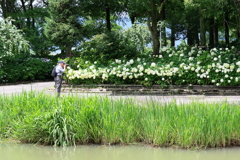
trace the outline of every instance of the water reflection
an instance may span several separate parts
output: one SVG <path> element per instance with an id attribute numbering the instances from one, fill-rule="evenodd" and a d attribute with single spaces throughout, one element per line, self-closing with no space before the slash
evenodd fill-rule
<path id="1" fill-rule="evenodd" d="M 234 160 L 239 160 L 240 154 L 240 148 L 215 149 L 205 150 L 185 150 L 169 148 L 155 148 L 144 146 L 95 146 L 97 145 L 85 146 L 69 147 L 63 148 L 33 145 L 22 144 L 10 143 L 0 143 L 0 160 L 136 160 L 197 160 L 227 160 L 225 159 Z"/>

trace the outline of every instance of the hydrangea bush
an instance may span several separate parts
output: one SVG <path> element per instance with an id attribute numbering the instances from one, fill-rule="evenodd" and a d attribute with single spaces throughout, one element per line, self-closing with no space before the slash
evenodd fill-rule
<path id="1" fill-rule="evenodd" d="M 235 85 L 239 85 L 240 71 L 240 57 L 236 55 L 236 52 L 234 46 L 230 49 L 226 48 L 222 49 L 223 48 L 218 49 L 214 48 L 209 51 L 202 50 L 195 47 L 181 47 L 177 48 L 165 48 L 161 49 L 161 55 L 157 55 L 145 56 L 134 59 L 127 60 L 125 59 L 118 59 L 109 62 L 107 66 L 103 66 L 97 62 L 91 63 L 87 60 L 84 65 L 79 63 L 77 66 L 78 61 L 75 61 L 75 67 L 69 67 L 66 76 L 71 84 L 100 84 L 104 83 L 111 84 L 138 84 L 149 85 L 158 84 L 163 86 L 166 85 L 181 85 L 185 84 L 190 85 L 214 85 L 218 86 Z"/>

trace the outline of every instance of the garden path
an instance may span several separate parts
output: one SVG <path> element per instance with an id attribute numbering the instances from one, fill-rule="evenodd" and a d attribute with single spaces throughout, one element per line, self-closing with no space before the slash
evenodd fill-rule
<path id="1" fill-rule="evenodd" d="M 175 100 L 176 100 L 178 104 L 180 103 L 184 103 L 194 101 L 204 101 L 208 102 L 221 101 L 225 101 L 225 100 L 231 103 L 236 103 L 240 104 L 240 96 L 212 96 L 196 95 L 198 96 L 192 95 L 186 95 L 180 96 L 182 95 L 169 96 L 149 95 L 111 95 L 111 93 L 62 93 L 62 97 L 69 94 L 77 95 L 82 96 L 86 96 L 97 95 L 108 96 L 114 98 L 131 98 L 135 99 L 139 101 L 144 101 L 151 100 L 163 102 L 169 102 Z M 53 91 L 49 91 L 49 87 L 50 88 L 54 86 L 54 82 L 52 81 L 50 82 L 38 82 L 29 84 L 25 84 L 11 85 L 0 86 L 0 94 L 9 94 L 20 93 L 24 91 L 28 92 L 32 90 L 37 91 L 41 91 L 50 94 L 54 94 L 54 92 Z"/>

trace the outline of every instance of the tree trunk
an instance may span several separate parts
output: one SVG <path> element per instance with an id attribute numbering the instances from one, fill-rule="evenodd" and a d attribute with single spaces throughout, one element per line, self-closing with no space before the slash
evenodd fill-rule
<path id="1" fill-rule="evenodd" d="M 71 51 L 72 47 L 71 45 L 68 45 L 65 50 L 66 56 L 68 57 L 72 57 L 72 49 Z"/>
<path id="2" fill-rule="evenodd" d="M 188 29 L 187 32 L 187 43 L 189 46 L 193 46 L 194 42 L 193 37 L 192 29 Z"/>
<path id="3" fill-rule="evenodd" d="M 150 30 L 153 42 L 153 55 L 159 55 L 160 47 L 160 32 L 158 28 L 158 23 L 161 19 L 161 14 L 162 8 L 166 0 L 161 0 L 161 5 L 159 6 L 153 1 L 155 0 L 148 0 L 150 1 L 151 11 L 148 12 L 148 17 L 147 21 L 149 29 Z"/>
<path id="4" fill-rule="evenodd" d="M 27 11 L 24 0 L 21 0 L 23 10 L 26 14 Z M 27 28 L 30 28 L 30 19 L 28 16 L 24 18 L 27 18 L 27 23 L 26 24 Z M 30 1 L 30 3 L 31 3 L 31 2 Z"/>
<path id="5" fill-rule="evenodd" d="M 129 15 L 131 22 L 132 26 L 135 22 L 135 18 L 136 18 L 134 14 L 135 13 L 133 13 Z"/>
<path id="6" fill-rule="evenodd" d="M 34 28 L 35 28 L 35 19 L 33 15 L 32 18 L 30 19 L 32 19 L 31 23 L 31 27 Z M 30 0 L 29 8 L 33 11 L 34 7 L 33 9 L 33 1 L 35 0 Z"/>
<path id="7" fill-rule="evenodd" d="M 159 55 L 160 43 L 159 38 L 160 40 L 160 33 L 158 29 L 157 24 L 158 21 L 154 20 L 152 20 L 152 24 L 151 25 L 150 18 L 149 16 L 148 19 L 148 26 L 152 36 L 153 44 L 153 55 Z"/>
<path id="8" fill-rule="evenodd" d="M 215 33 L 214 36 L 214 43 L 216 47 L 219 43 L 219 39 L 218 36 L 219 38 L 218 29 L 218 24 L 216 20 L 214 30 Z"/>
<path id="9" fill-rule="evenodd" d="M 195 44 L 199 45 L 200 41 L 199 39 L 199 35 L 197 34 L 199 34 L 198 30 L 196 30 L 193 32 L 194 36 L 194 44 Z"/>
<path id="10" fill-rule="evenodd" d="M 226 46 L 229 47 L 229 23 L 228 25 L 229 19 L 229 14 L 227 10 L 225 13 L 225 36 Z"/>
<path id="11" fill-rule="evenodd" d="M 163 46 L 167 46 L 167 39 L 166 32 L 166 28 L 167 27 L 163 26 L 161 28 L 161 41 Z M 164 5 L 161 12 L 161 16 L 160 20 L 162 21 L 166 20 L 166 16 L 165 5 Z"/>
<path id="12" fill-rule="evenodd" d="M 237 9 L 238 14 L 234 16 L 236 16 L 237 23 L 236 30 L 236 34 L 237 40 L 240 40 L 240 15 L 239 17 L 240 13 L 240 0 L 235 0 L 234 3 L 234 4 Z"/>
<path id="13" fill-rule="evenodd" d="M 210 18 L 210 23 L 209 36 L 210 36 L 209 39 L 209 45 L 212 49 L 214 46 L 214 17 Z"/>
<path id="14" fill-rule="evenodd" d="M 206 34 L 205 25 L 205 21 L 203 16 L 201 12 L 203 12 L 201 9 L 200 14 L 200 45 L 202 46 L 206 46 L 206 37 L 205 32 Z"/>
<path id="15" fill-rule="evenodd" d="M 175 45 L 175 34 L 176 32 L 174 26 L 172 26 L 171 31 L 171 47 L 174 47 Z"/>
<path id="16" fill-rule="evenodd" d="M 106 18 L 107 28 L 111 33 L 111 27 L 110 14 L 110 8 L 108 4 L 106 4 Z"/>

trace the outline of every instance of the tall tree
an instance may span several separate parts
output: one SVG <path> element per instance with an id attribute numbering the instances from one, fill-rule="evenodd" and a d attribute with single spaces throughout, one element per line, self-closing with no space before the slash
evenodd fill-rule
<path id="1" fill-rule="evenodd" d="M 129 1 L 130 6 L 129 7 L 129 11 L 130 15 L 131 15 L 140 16 L 135 18 L 141 18 L 145 19 L 146 16 L 147 20 L 148 27 L 151 33 L 153 44 L 153 54 L 157 55 L 159 54 L 160 44 L 160 29 L 158 25 L 161 20 L 161 17 L 163 20 L 163 9 L 165 4 L 167 0 L 147 0 L 149 1 L 141 0 L 132 0 L 134 1 Z"/>
<path id="2" fill-rule="evenodd" d="M 227 1 L 225 0 L 184 0 L 186 8 L 186 10 L 193 9 L 198 9 L 199 21 L 200 44 L 200 45 L 204 46 L 207 45 L 206 32 L 208 31 L 210 35 L 209 43 L 211 43 L 208 45 L 212 46 L 216 45 L 218 41 L 218 35 L 220 20 L 222 21 L 222 19 L 221 17 L 226 13 L 222 12 L 224 11 L 224 7 L 227 6 Z M 224 21 L 223 24 L 225 23 Z"/>
<path id="3" fill-rule="evenodd" d="M 71 55 L 72 47 L 79 41 L 82 36 L 81 35 L 81 31 L 83 20 L 83 18 L 79 16 L 79 9 L 75 0 L 48 0 L 49 4 L 48 11 L 49 9 L 50 18 L 46 18 L 46 24 L 44 27 L 44 32 L 47 37 L 56 45 L 60 47 L 61 49 L 65 51 L 66 55 Z"/>
<path id="4" fill-rule="evenodd" d="M 105 19 L 106 25 L 107 30 L 111 32 L 112 28 L 112 23 L 111 25 L 112 18 L 118 19 L 120 17 L 127 11 L 127 6 L 128 0 L 82 0 L 77 3 L 82 6 L 82 8 L 84 11 L 85 12 L 94 19 Z"/>

